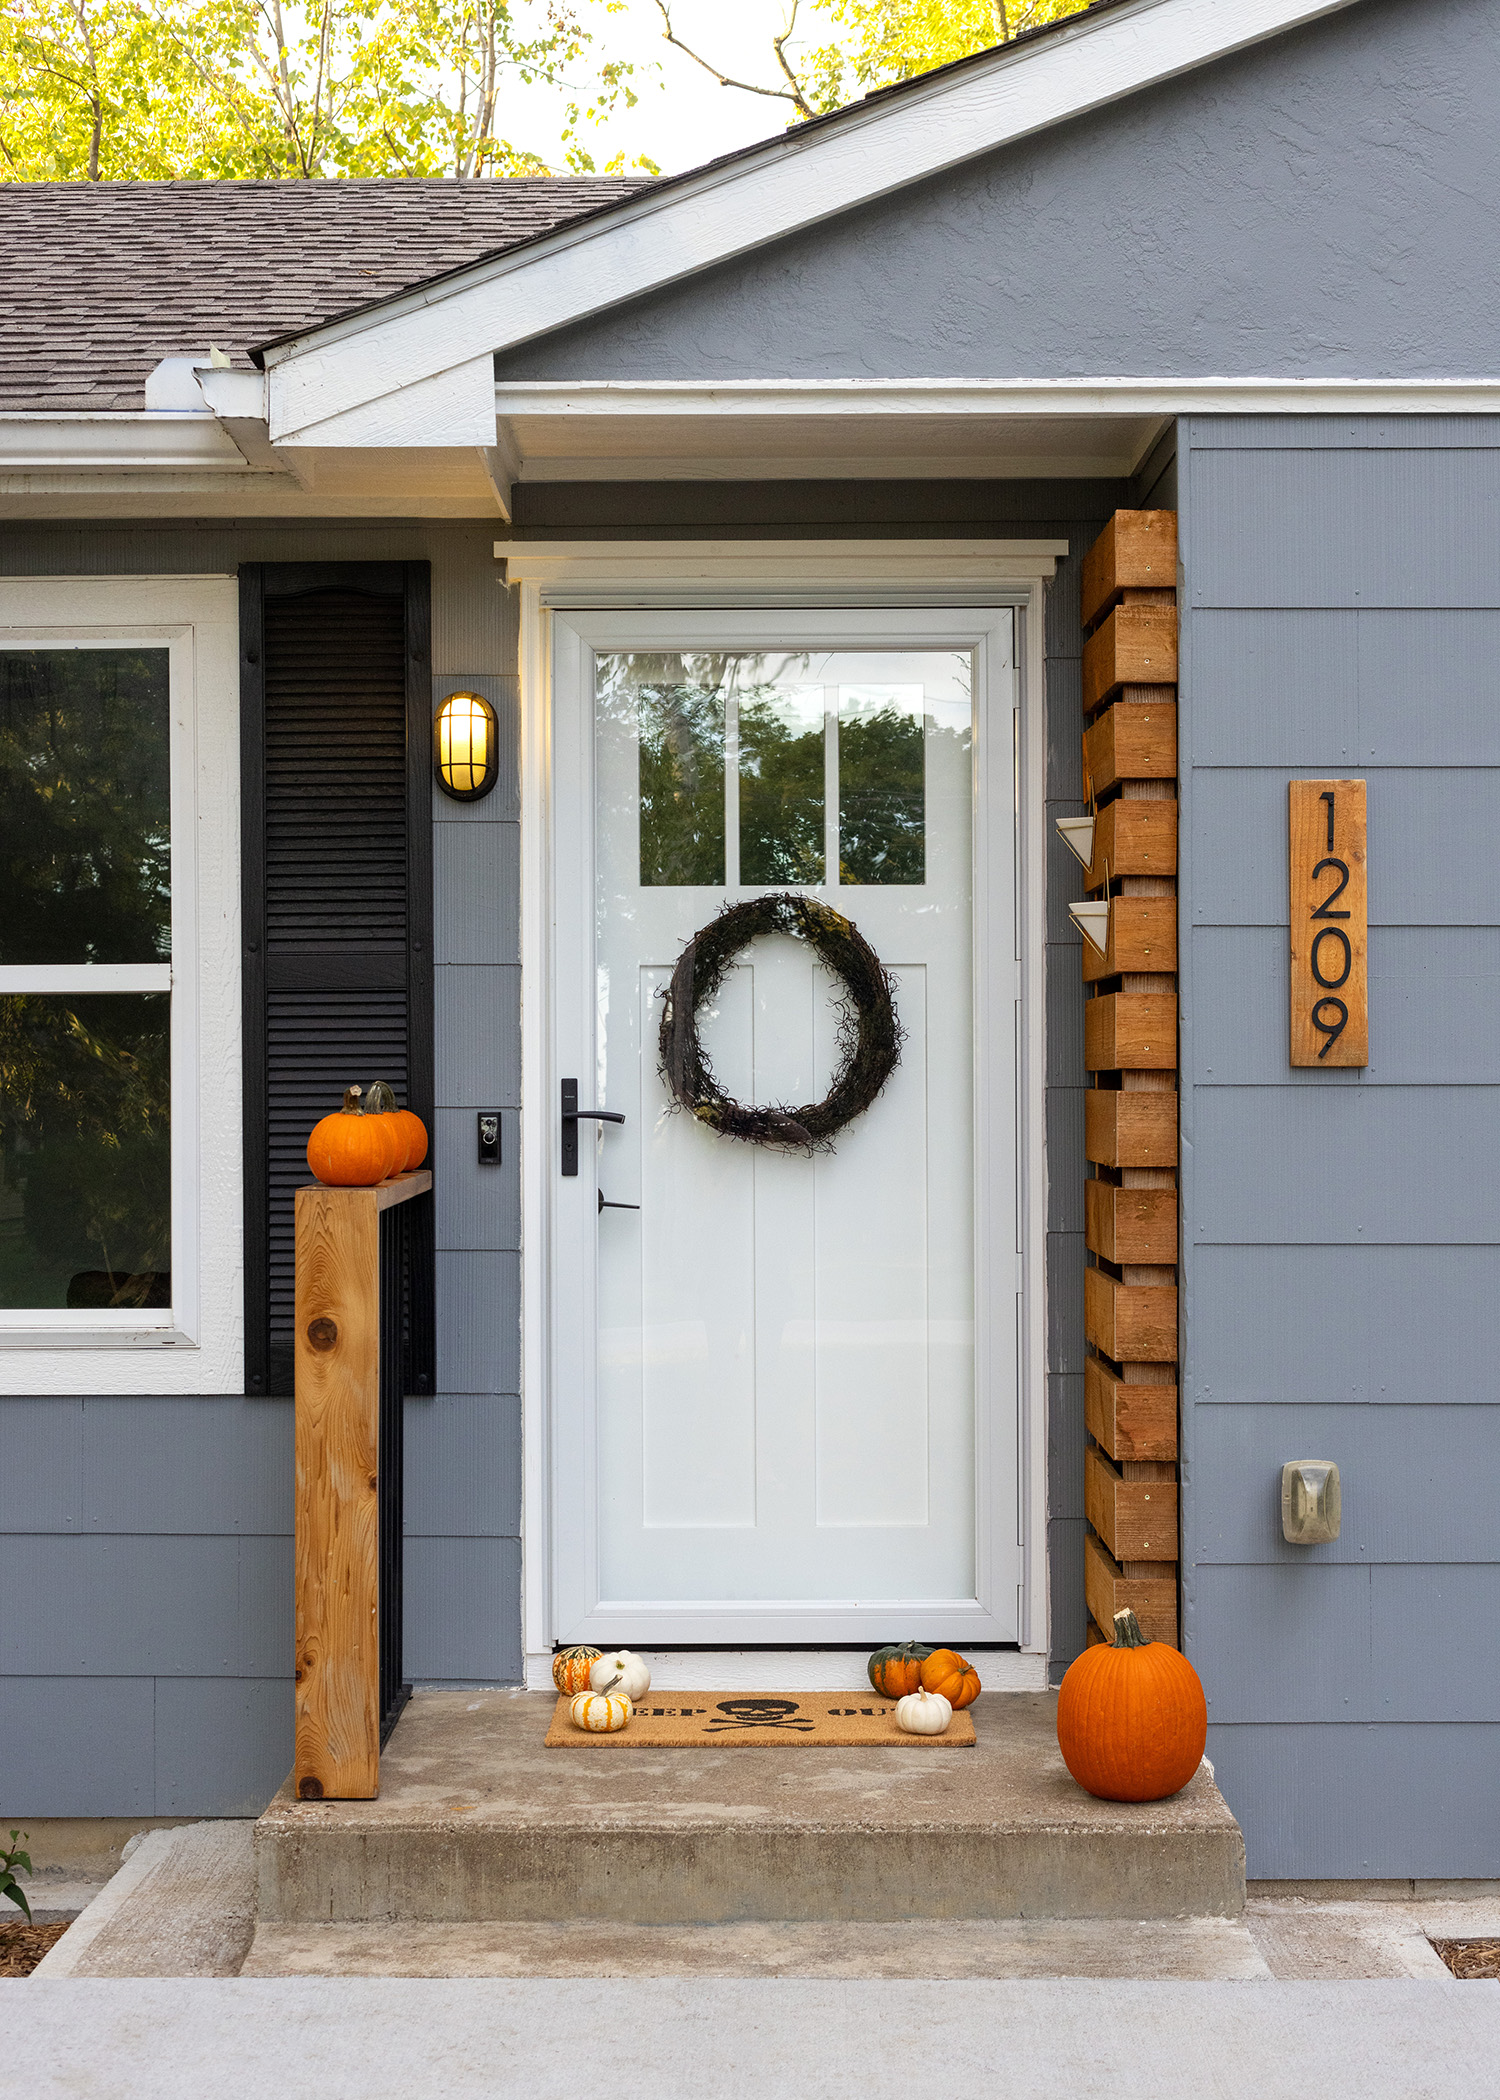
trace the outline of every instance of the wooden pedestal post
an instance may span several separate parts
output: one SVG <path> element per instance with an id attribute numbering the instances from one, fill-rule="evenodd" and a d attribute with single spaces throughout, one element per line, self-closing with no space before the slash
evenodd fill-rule
<path id="1" fill-rule="evenodd" d="M 374 1798 L 378 1791 L 380 1729 L 379 1554 L 380 1292 L 379 1217 L 382 1210 L 431 1189 L 431 1172 L 418 1171 L 369 1188 L 336 1188 L 315 1184 L 297 1188 L 295 1201 L 295 1790 L 299 1798 Z"/>

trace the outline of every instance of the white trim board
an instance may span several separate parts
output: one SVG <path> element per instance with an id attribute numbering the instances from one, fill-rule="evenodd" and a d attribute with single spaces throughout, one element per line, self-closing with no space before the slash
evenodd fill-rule
<path id="1" fill-rule="evenodd" d="M 690 1690 L 738 1692 L 871 1692 L 867 1670 L 868 1650 L 780 1648 L 638 1650 L 650 1670 L 653 1690 L 663 1692 Z M 1048 1659 L 1045 1654 L 977 1648 L 970 1652 L 986 1692 L 1045 1692 L 1048 1688 Z M 527 1652 L 523 1680 L 528 1691 L 553 1691 L 552 1650 Z"/>
<path id="2" fill-rule="evenodd" d="M 1186 375 L 1024 377 L 653 381 L 506 381 L 495 386 L 496 415 L 506 418 L 551 416 L 720 418 L 725 417 L 972 417 L 976 415 L 1167 417 L 1190 414 L 1491 414 L 1500 408 L 1500 379 L 1471 376 L 1403 379 L 1342 376 Z"/>
<path id="3" fill-rule="evenodd" d="M 551 1304 L 548 1256 L 553 1176 L 548 1104 L 552 1059 L 552 661 L 551 608 L 617 603 L 653 607 L 803 605 L 811 592 L 830 604 L 881 603 L 890 606 L 978 603 L 1016 608 L 1021 738 L 1018 761 L 1023 800 L 1017 844 L 1021 862 L 1018 933 L 1023 954 L 1020 1089 L 1023 1239 L 1020 1424 L 1021 1641 L 1024 1650 L 1045 1659 L 1050 1639 L 1046 1530 L 1045 1063 L 1044 1049 L 1045 855 L 1042 598 L 1064 541 L 813 541 L 765 542 L 497 542 L 520 594 L 521 836 L 521 963 L 530 990 L 522 1009 L 522 1373 L 523 1463 L 522 1566 L 524 1646 L 529 1657 L 550 1655 L 552 1628 Z M 860 593 L 846 585 L 830 600 L 824 578 L 830 572 L 858 577 Z M 954 580 L 959 566 L 973 579 L 968 591 Z M 745 1688 L 743 1672 L 727 1679 L 728 1688 Z M 762 566 L 758 578 L 744 574 L 753 559 Z"/>
<path id="4" fill-rule="evenodd" d="M 1000 47 L 982 61 L 947 71 L 784 136 L 513 251 L 267 349 L 272 441 L 322 428 L 314 443 L 341 444 L 340 419 L 356 420 L 361 442 L 410 443 L 410 436 L 377 436 L 383 420 L 359 412 L 386 399 L 393 433 L 421 424 L 426 442 L 474 443 L 472 434 L 441 441 L 432 434 L 444 417 L 471 434 L 479 379 L 492 354 L 687 277 L 994 150 L 1352 5 L 1356 0 L 1136 0 L 1095 16 L 1083 15 L 1036 42 Z M 401 394 L 421 387 L 421 402 L 398 406 Z"/>
<path id="5" fill-rule="evenodd" d="M 51 966 L 40 972 L 8 967 L 1 989 L 19 989 L 24 978 L 41 990 L 172 991 L 172 1313 L 156 1314 L 58 1309 L 0 1314 L 0 1393 L 32 1395 L 203 1394 L 243 1392 L 242 1233 L 238 590 L 232 576 L 91 577 L 79 575 L 0 578 L 0 643 L 9 648 L 166 645 L 171 656 L 173 960 L 171 964 Z"/>
<path id="6" fill-rule="evenodd" d="M 581 541 L 495 541 L 494 556 L 506 563 L 508 584 L 537 593 L 537 606 L 582 608 L 672 604 L 683 607 L 719 602 L 731 606 L 883 603 L 894 604 L 995 602 L 995 592 L 1049 581 L 1070 547 L 1066 539 L 1041 540 L 897 540 Z"/>

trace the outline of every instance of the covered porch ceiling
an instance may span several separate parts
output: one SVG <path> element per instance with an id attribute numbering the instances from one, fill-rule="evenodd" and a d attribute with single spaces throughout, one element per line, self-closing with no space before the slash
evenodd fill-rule
<path id="1" fill-rule="evenodd" d="M 945 394 L 892 387 L 888 394 L 733 384 L 699 388 L 511 383 L 497 390 L 497 450 L 511 482 L 687 480 L 1108 478 L 1127 477 L 1137 469 L 1170 418 L 1155 409 L 1059 413 L 981 405 Z"/>

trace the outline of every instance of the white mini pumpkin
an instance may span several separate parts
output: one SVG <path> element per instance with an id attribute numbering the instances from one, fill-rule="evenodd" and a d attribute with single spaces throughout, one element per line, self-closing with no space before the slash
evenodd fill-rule
<path id="1" fill-rule="evenodd" d="M 920 1689 L 898 1701 L 896 1708 L 896 1719 L 899 1728 L 908 1733 L 923 1735 L 939 1735 L 946 1732 L 952 1718 L 953 1708 L 945 1696 Z"/>
<path id="2" fill-rule="evenodd" d="M 620 1691 L 633 1701 L 641 1699 L 650 1688 L 650 1672 L 642 1658 L 627 1649 L 605 1652 L 592 1664 L 589 1674 L 590 1687 L 594 1692 Z"/>
<path id="3" fill-rule="evenodd" d="M 574 1725 L 589 1732 L 611 1733 L 623 1729 L 631 1718 L 633 1710 L 631 1700 L 620 1692 L 604 1693 L 590 1691 L 577 1694 L 570 1702 L 570 1717 Z"/>

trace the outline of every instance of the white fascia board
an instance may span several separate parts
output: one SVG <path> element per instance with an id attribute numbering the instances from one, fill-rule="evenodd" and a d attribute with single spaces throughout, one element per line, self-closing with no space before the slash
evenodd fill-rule
<path id="1" fill-rule="evenodd" d="M 1344 0 L 1140 0 L 1095 18 L 1083 16 L 1036 44 L 1000 48 L 987 63 L 962 68 L 769 144 L 766 148 L 506 255 L 269 350 L 271 436 L 275 441 L 393 392 L 674 282 L 970 160 L 1356 3 Z"/>
<path id="2" fill-rule="evenodd" d="M 318 422 L 281 433 L 272 431 L 272 442 L 282 447 L 357 448 L 495 447 L 496 441 L 493 356 L 488 354 L 407 384 Z"/>
<path id="3" fill-rule="evenodd" d="M 506 419 L 555 416 L 621 417 L 963 417 L 972 415 L 1170 417 L 1191 414 L 1493 414 L 1500 411 L 1500 378 L 1371 379 L 1340 377 L 1205 377 L 911 379 L 661 382 L 506 382 L 495 389 L 496 414 Z"/>

